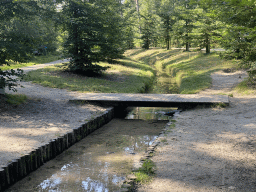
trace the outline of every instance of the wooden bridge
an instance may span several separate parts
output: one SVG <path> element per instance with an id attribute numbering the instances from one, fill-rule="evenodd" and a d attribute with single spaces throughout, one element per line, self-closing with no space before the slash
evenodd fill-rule
<path id="1" fill-rule="evenodd" d="M 114 93 L 87 93 L 89 94 L 84 94 L 73 99 L 72 100 L 80 101 L 84 101 L 102 104 L 102 105 L 117 106 L 127 106 L 136 107 L 134 106 L 143 107 L 182 107 L 189 106 L 206 105 L 210 105 L 222 103 L 222 104 L 229 105 L 229 97 L 226 95 L 212 95 L 190 94 L 130 94 L 118 93 L 120 94 Z"/>

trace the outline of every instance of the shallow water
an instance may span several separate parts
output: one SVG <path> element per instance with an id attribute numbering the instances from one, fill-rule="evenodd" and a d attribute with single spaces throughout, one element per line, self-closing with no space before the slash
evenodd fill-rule
<path id="1" fill-rule="evenodd" d="M 157 137 L 159 133 L 169 121 L 170 117 L 162 115 L 166 112 L 170 111 L 172 109 L 144 108 L 136 108 L 130 112 L 126 119 L 114 119 L 108 124 L 97 130 L 78 143 L 73 146 L 63 153 L 47 163 L 24 179 L 16 184 L 7 191 L 52 191 L 50 192 L 67 191 L 112 192 L 118 190 L 125 179 L 126 175 L 131 173 L 134 168 L 138 167 L 140 158 L 144 153 L 146 149 Z"/>
<path id="2" fill-rule="evenodd" d="M 128 114 L 125 119 L 134 119 L 151 120 L 170 120 L 171 118 L 170 116 L 166 115 L 165 114 L 169 112 L 178 109 L 176 108 L 172 108 L 154 107 L 135 107 L 137 108 L 133 108 Z"/>

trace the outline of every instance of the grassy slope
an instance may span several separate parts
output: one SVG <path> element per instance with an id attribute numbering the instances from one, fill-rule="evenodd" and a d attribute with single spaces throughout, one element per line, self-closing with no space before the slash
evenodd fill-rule
<path id="1" fill-rule="evenodd" d="M 200 52 L 184 52 L 181 50 L 173 49 L 175 50 L 151 49 L 146 51 L 138 50 L 131 50 L 126 53 L 129 57 L 147 62 L 151 65 L 153 65 L 156 70 L 158 75 L 157 80 L 158 80 L 154 90 L 154 92 L 159 93 L 167 92 L 170 93 L 174 93 L 189 94 L 196 93 L 204 89 L 208 88 L 211 84 L 211 79 L 210 74 L 215 71 L 227 68 L 238 68 L 238 61 L 227 61 L 223 60 L 216 54 L 212 54 L 206 55 Z M 163 86 L 164 90 L 160 88 Z"/>
<path id="2" fill-rule="evenodd" d="M 224 61 L 216 54 L 212 54 L 206 55 L 200 52 L 184 52 L 178 49 L 172 50 L 156 49 L 145 50 L 143 49 L 134 49 L 126 51 L 124 59 L 118 60 L 116 64 L 99 63 L 103 66 L 110 66 L 105 75 L 100 78 L 95 78 L 83 77 L 75 75 L 71 75 L 67 73 L 63 73 L 62 68 L 54 66 L 28 73 L 30 76 L 26 80 L 46 86 L 58 88 L 64 88 L 72 91 L 91 92 L 124 93 L 139 93 L 143 92 L 151 86 L 154 80 L 154 86 L 151 92 L 154 93 L 174 93 L 189 94 L 196 93 L 210 86 L 211 82 L 210 74 L 215 71 L 227 68 L 233 68 L 238 66 L 238 61 Z"/>
<path id="3" fill-rule="evenodd" d="M 64 88 L 72 91 L 89 92 L 119 93 L 141 93 L 145 91 L 152 84 L 154 76 L 154 70 L 143 62 L 131 60 L 128 58 L 118 60 L 116 64 L 111 64 L 101 62 L 100 65 L 110 67 L 105 74 L 101 77 L 84 77 L 77 75 L 69 74 L 68 72 L 64 72 L 61 65 L 57 66 L 53 66 L 38 70 L 27 73 L 29 75 L 25 80 L 40 84 L 44 86 L 47 86 L 55 88 Z"/>

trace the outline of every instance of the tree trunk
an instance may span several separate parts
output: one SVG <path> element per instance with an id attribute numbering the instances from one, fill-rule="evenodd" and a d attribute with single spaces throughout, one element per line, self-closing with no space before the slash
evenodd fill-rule
<path id="1" fill-rule="evenodd" d="M 189 42 L 186 42 L 186 51 L 189 51 Z"/>
<path id="2" fill-rule="evenodd" d="M 135 0 L 136 4 L 136 9 L 138 14 L 139 26 L 139 31 L 141 35 L 141 31 L 140 20 L 140 13 L 139 4 L 139 0 Z"/>
<path id="3" fill-rule="evenodd" d="M 170 39 L 169 30 L 170 26 L 169 28 L 170 24 L 170 18 L 168 15 L 166 18 L 166 46 L 168 51 L 170 48 Z"/>
<path id="4" fill-rule="evenodd" d="M 189 40 L 188 33 L 188 29 L 189 31 L 188 26 L 188 21 L 186 18 L 186 25 L 185 23 L 186 27 L 186 32 L 185 39 L 186 43 L 185 41 L 186 45 L 186 51 L 189 51 L 189 42 L 188 38 Z"/>
<path id="5" fill-rule="evenodd" d="M 206 37 L 205 41 L 206 51 L 207 54 L 210 53 L 210 42 L 209 35 L 207 32 L 205 36 Z"/>

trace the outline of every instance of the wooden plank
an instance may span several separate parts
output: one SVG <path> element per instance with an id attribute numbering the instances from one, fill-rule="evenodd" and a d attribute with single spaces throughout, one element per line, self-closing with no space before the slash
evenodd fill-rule
<path id="1" fill-rule="evenodd" d="M 135 106 L 163 107 L 164 106 L 179 106 L 184 104 L 199 105 L 204 105 L 222 103 L 229 105 L 229 97 L 225 95 L 211 95 L 189 94 L 134 94 L 114 93 L 86 93 L 88 94 L 83 94 L 71 100 L 94 102 L 116 106 L 120 105 Z"/>

